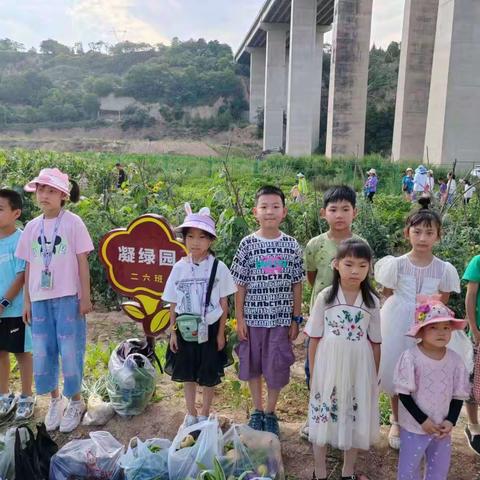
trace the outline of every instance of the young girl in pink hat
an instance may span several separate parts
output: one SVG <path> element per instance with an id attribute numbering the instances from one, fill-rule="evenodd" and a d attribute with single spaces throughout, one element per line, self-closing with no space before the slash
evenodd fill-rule
<path id="1" fill-rule="evenodd" d="M 214 393 L 214 387 L 221 382 L 228 360 L 225 350 L 225 326 L 228 313 L 228 296 L 236 292 L 236 287 L 229 270 L 224 263 L 215 259 L 210 247 L 216 238 L 215 223 L 208 208 L 203 208 L 196 214 L 192 213 L 190 206 L 186 204 L 186 219 L 176 230 L 181 232 L 189 254 L 176 263 L 167 281 L 163 295 L 163 301 L 170 303 L 170 339 L 165 370 L 175 381 L 183 383 L 187 412 L 183 426 L 190 426 L 208 418 Z M 198 386 L 203 387 L 203 404 L 199 412 L 196 408 L 195 401 Z"/>
<path id="2" fill-rule="evenodd" d="M 451 447 L 451 431 L 459 416 L 463 402 L 471 396 L 468 375 L 464 362 L 459 355 L 447 347 L 453 330 L 464 330 L 467 321 L 454 318 L 454 314 L 439 300 L 440 296 L 418 296 L 414 323 L 406 335 L 417 339 L 419 343 L 404 352 L 397 364 L 394 375 L 395 392 L 399 395 L 400 453 L 397 480 L 414 480 L 422 478 L 426 480 L 447 480 L 450 465 Z M 425 456 L 425 475 L 420 475 L 421 465 Z"/>
<path id="3" fill-rule="evenodd" d="M 37 394 L 51 394 L 51 401 L 45 420 L 47 430 L 52 431 L 59 428 L 61 432 L 70 432 L 77 427 L 85 410 L 85 405 L 81 397 L 81 390 L 86 340 L 86 324 L 85 315 L 91 311 L 89 267 L 87 257 L 93 246 L 89 233 L 80 217 L 63 208 L 67 200 L 75 202 L 79 199 L 79 186 L 57 168 L 44 168 L 41 173 L 24 187 L 27 192 L 35 192 L 37 202 L 43 213 L 27 224 L 18 244 L 15 255 L 26 262 L 24 304 L 24 322 L 32 325 L 34 369 L 34 377 Z M 59 390 L 59 355 L 62 360 L 62 371 L 64 379 L 63 396 Z M 65 397 L 69 398 L 68 406 Z"/>

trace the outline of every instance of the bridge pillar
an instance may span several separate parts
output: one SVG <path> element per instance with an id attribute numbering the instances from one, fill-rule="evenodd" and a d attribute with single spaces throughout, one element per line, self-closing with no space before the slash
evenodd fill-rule
<path id="1" fill-rule="evenodd" d="M 461 169 L 470 169 L 474 163 L 480 163 L 480 138 L 478 126 L 478 114 L 480 110 L 480 2 L 476 0 L 442 0 L 439 5 L 429 102 L 426 132 L 424 159 L 429 159 L 431 163 L 449 165 L 457 158 Z"/>
<path id="2" fill-rule="evenodd" d="M 372 10 L 372 0 L 335 0 L 332 46 L 332 52 L 329 94 L 326 153 L 327 157 L 340 156 L 363 156 L 364 152 L 367 94 L 369 57 Z"/>
<path id="3" fill-rule="evenodd" d="M 313 112 L 314 108 L 313 100 L 315 91 L 314 87 L 317 73 L 314 69 L 315 65 L 317 0 L 292 0 L 291 7 L 290 45 L 287 106 L 286 154 L 293 156 L 306 156 L 311 155 L 312 151 Z"/>
<path id="4" fill-rule="evenodd" d="M 256 124 L 259 111 L 264 108 L 265 90 L 266 48 L 264 47 L 249 47 L 246 49 L 250 54 L 250 87 L 249 110 L 249 119 L 250 123 Z"/>
<path id="5" fill-rule="evenodd" d="M 413 160 L 421 160 L 424 152 L 425 138 L 432 67 L 439 0 L 406 0 L 405 5 L 396 105 L 394 131 L 392 149 L 392 156 L 394 160 L 408 159 Z"/>
<path id="6" fill-rule="evenodd" d="M 313 110 L 312 129 L 312 145 L 311 149 L 313 153 L 319 146 L 321 114 L 321 106 L 323 71 L 323 58 L 324 36 L 331 28 L 330 26 L 316 26 L 316 43 L 315 47 L 313 72 L 314 84 L 314 91 L 312 99 Z"/>
<path id="7" fill-rule="evenodd" d="M 285 97 L 286 39 L 286 33 L 288 29 L 288 24 L 276 24 L 262 23 L 261 28 L 267 32 L 266 61 L 265 84 L 264 111 L 264 129 L 263 150 L 274 150 L 283 148 L 283 128 Z"/>

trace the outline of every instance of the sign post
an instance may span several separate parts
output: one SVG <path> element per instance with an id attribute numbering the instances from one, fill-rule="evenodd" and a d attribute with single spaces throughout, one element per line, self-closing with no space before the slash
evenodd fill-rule
<path id="1" fill-rule="evenodd" d="M 99 256 L 106 270 L 109 283 L 114 290 L 129 300 L 122 303 L 122 308 L 128 316 L 137 322 L 142 323 L 144 331 L 147 337 L 156 337 L 169 326 L 169 309 L 165 308 L 162 299 L 164 288 L 174 264 L 187 253 L 185 246 L 177 240 L 171 227 L 164 217 L 152 214 L 146 214 L 137 218 L 126 228 L 119 228 L 111 231 L 102 238 L 99 248 Z"/>

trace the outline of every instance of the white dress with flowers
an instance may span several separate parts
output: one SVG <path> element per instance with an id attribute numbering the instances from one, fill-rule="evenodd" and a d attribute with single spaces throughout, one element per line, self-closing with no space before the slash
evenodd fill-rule
<path id="1" fill-rule="evenodd" d="M 330 286 L 318 295 L 304 332 L 311 338 L 321 338 L 316 352 L 311 385 L 309 412 L 309 440 L 318 445 L 328 444 L 343 450 L 354 448 L 367 449 L 379 438 L 378 383 L 371 342 L 381 343 L 379 308 L 366 308 L 360 293 L 353 305 L 348 305 L 340 287 L 335 303 L 328 305 L 324 302 Z"/>
<path id="2" fill-rule="evenodd" d="M 451 264 L 434 257 L 430 265 L 423 267 L 418 267 L 411 262 L 408 255 L 398 257 L 388 256 L 378 261 L 375 267 L 375 279 L 381 285 L 394 291 L 393 295 L 387 299 L 381 309 L 381 317 L 382 345 L 380 371 L 381 389 L 390 395 L 394 395 L 393 372 L 402 353 L 415 345 L 416 340 L 405 335 L 414 323 L 416 299 L 417 295 L 432 295 L 441 292 L 460 292 L 460 280 L 455 267 Z M 467 370 L 471 371 L 473 364 L 471 344 L 464 332 L 456 331 L 452 333 L 452 339 L 448 346 L 462 357 L 466 366 Z"/>

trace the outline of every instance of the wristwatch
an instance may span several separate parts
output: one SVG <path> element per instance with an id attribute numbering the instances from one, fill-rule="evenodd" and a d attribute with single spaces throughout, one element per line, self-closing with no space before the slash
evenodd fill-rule
<path id="1" fill-rule="evenodd" d="M 304 320 L 303 316 L 292 316 L 292 321 L 296 322 L 299 326 L 300 325 L 302 324 Z"/>
<path id="2" fill-rule="evenodd" d="M 4 307 L 5 308 L 9 307 L 11 304 L 11 303 L 7 298 L 3 297 L 0 301 L 0 305 Z"/>

